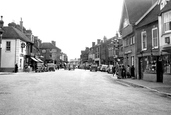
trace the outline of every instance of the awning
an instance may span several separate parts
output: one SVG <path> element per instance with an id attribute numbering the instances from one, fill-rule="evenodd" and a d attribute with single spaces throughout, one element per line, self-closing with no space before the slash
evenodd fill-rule
<path id="1" fill-rule="evenodd" d="M 43 63 L 43 61 L 41 59 L 37 58 L 36 58 L 39 62 Z"/>
<path id="2" fill-rule="evenodd" d="M 37 62 L 39 61 L 33 57 L 31 57 L 31 59 Z"/>

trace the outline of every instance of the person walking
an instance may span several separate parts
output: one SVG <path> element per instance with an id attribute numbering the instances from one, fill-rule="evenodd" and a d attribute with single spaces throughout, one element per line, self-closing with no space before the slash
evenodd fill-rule
<path id="1" fill-rule="evenodd" d="M 126 70 L 123 64 L 121 70 L 122 71 L 121 74 L 123 79 L 127 78 L 126 77 Z"/>
<path id="2" fill-rule="evenodd" d="M 15 67 L 15 73 L 19 72 L 18 71 L 18 66 L 16 62 Z"/>
<path id="3" fill-rule="evenodd" d="M 116 72 L 116 68 L 113 64 L 112 71 L 113 75 L 113 77 Z"/>
<path id="4" fill-rule="evenodd" d="M 127 78 L 130 78 L 131 74 L 130 70 L 130 66 L 128 65 L 127 64 L 126 74 Z"/>
<path id="5" fill-rule="evenodd" d="M 131 77 L 134 78 L 135 78 L 135 69 L 134 65 L 132 65 L 131 70 Z"/>

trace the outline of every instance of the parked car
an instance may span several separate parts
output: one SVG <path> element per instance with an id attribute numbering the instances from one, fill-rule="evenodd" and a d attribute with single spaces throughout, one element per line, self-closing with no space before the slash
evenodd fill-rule
<path id="1" fill-rule="evenodd" d="M 73 64 L 69 64 L 69 70 L 75 70 L 75 65 Z"/>
<path id="2" fill-rule="evenodd" d="M 47 70 L 50 71 L 55 71 L 55 64 L 53 63 L 47 63 Z"/>
<path id="3" fill-rule="evenodd" d="M 96 64 L 92 64 L 90 67 L 90 71 L 97 71 L 97 65 Z"/>
<path id="4" fill-rule="evenodd" d="M 112 73 L 112 69 L 113 65 L 108 65 L 107 69 L 107 73 L 113 74 Z"/>
<path id="5" fill-rule="evenodd" d="M 102 65 L 100 69 L 100 71 L 104 72 L 108 71 L 107 70 L 108 65 Z"/>

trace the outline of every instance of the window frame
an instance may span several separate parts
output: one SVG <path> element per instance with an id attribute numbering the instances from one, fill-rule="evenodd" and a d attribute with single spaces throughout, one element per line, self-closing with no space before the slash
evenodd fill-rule
<path id="1" fill-rule="evenodd" d="M 11 51 L 11 41 L 6 41 L 6 49 L 5 50 L 6 52 L 10 52 Z M 10 45 L 8 46 L 8 45 Z M 9 44 L 8 44 L 9 43 Z"/>
<path id="2" fill-rule="evenodd" d="M 141 45 L 142 51 L 147 50 L 147 32 L 146 31 L 142 31 L 141 34 Z M 144 42 L 143 35 L 144 34 L 146 34 L 146 38 Z M 143 43 L 145 43 L 145 48 L 143 44 Z"/>
<path id="3" fill-rule="evenodd" d="M 163 31 L 165 33 L 171 32 L 171 11 L 168 11 L 168 12 L 163 13 Z M 169 28 L 167 29 L 167 28 Z M 168 26 L 168 27 L 167 26 Z"/>
<path id="4" fill-rule="evenodd" d="M 159 47 L 158 42 L 158 28 L 156 27 L 154 28 L 152 28 L 152 48 L 155 49 Z M 158 46 L 154 46 L 154 38 L 153 33 L 155 29 L 157 31 L 157 35 L 156 42 L 157 42 L 156 45 Z"/>

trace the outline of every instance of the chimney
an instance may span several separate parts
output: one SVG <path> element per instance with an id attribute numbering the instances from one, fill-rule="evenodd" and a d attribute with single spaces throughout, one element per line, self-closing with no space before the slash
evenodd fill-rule
<path id="1" fill-rule="evenodd" d="M 23 32 L 23 24 L 22 17 L 20 22 L 21 32 Z"/>
<path id="2" fill-rule="evenodd" d="M 102 42 L 101 41 L 100 39 L 97 39 L 97 43 L 98 45 Z"/>
<path id="3" fill-rule="evenodd" d="M 92 47 L 96 46 L 95 45 L 95 42 L 92 42 Z"/>
<path id="4" fill-rule="evenodd" d="M 51 41 L 51 43 L 55 46 L 56 46 L 56 42 L 55 41 Z"/>
<path id="5" fill-rule="evenodd" d="M 103 41 L 106 42 L 107 40 L 106 36 L 104 36 Z"/>

